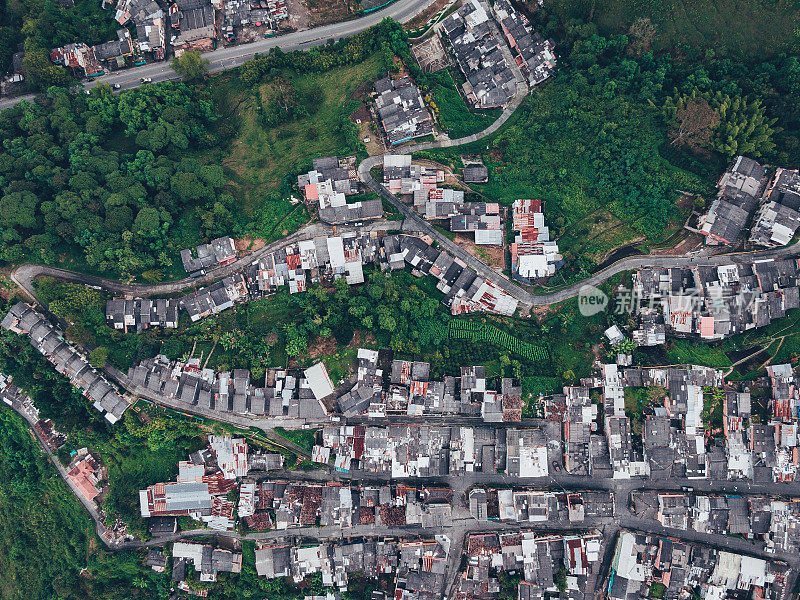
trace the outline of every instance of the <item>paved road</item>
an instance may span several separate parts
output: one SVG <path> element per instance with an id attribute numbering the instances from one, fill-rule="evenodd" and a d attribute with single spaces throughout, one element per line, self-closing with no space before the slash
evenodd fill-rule
<path id="1" fill-rule="evenodd" d="M 68 476 L 65 468 L 59 459 L 50 449 L 34 427 L 35 419 L 25 411 L 16 406 L 11 406 L 14 411 L 26 420 L 42 450 L 48 459 L 53 465 L 64 482 L 88 512 L 95 524 L 96 531 L 101 540 L 109 547 L 115 546 L 110 540 L 108 534 L 108 530 L 100 516 L 96 506 L 93 502 L 86 499 L 74 483 Z"/>
<path id="2" fill-rule="evenodd" d="M 289 236 L 277 240 L 222 267 L 210 270 L 204 276 L 156 284 L 126 284 L 119 281 L 71 271 L 65 269 L 27 263 L 16 267 L 11 273 L 10 277 L 24 292 L 29 298 L 38 302 L 33 284 L 36 277 L 47 276 L 66 281 L 99 287 L 105 290 L 134 297 L 144 298 L 158 295 L 162 296 L 176 294 L 188 289 L 207 285 L 242 270 L 256 261 L 273 252 L 298 241 L 320 236 L 328 236 L 349 231 L 358 231 L 364 233 L 381 230 L 388 231 L 399 229 L 399 222 L 381 220 L 358 227 L 341 226 L 336 228 L 322 223 L 309 224 Z"/>
<path id="3" fill-rule="evenodd" d="M 762 558 L 783 561 L 796 569 L 800 566 L 800 556 L 795 552 L 768 553 L 763 547 L 748 540 L 715 534 L 706 534 L 663 527 L 654 519 L 641 517 L 632 512 L 628 500 L 632 492 L 657 486 L 676 490 L 685 482 L 678 480 L 651 482 L 644 480 L 615 480 L 578 477 L 559 472 L 541 480 L 541 488 L 561 491 L 599 489 L 615 491 L 615 516 L 608 518 L 589 518 L 581 523 L 550 522 L 516 523 L 475 520 L 467 509 L 467 492 L 473 485 L 510 485 L 535 487 L 532 480 L 513 479 L 503 474 L 469 474 L 439 478 L 429 483 L 449 485 L 454 490 L 452 523 L 449 527 L 426 528 L 416 525 L 397 527 L 358 525 L 344 529 L 337 526 L 299 528 L 281 531 L 274 530 L 243 535 L 236 532 L 217 532 L 207 529 L 196 529 L 143 541 L 109 541 L 106 529 L 94 504 L 84 499 L 67 476 L 64 468 L 37 433 L 36 439 L 71 490 L 85 507 L 94 521 L 98 535 L 110 550 L 123 550 L 159 546 L 179 540 L 219 534 L 241 540 L 293 539 L 295 543 L 305 540 L 337 542 L 346 539 L 365 537 L 395 537 L 445 535 L 450 541 L 445 587 L 445 598 L 455 598 L 463 548 L 468 535 L 481 532 L 528 529 L 545 533 L 599 530 L 608 544 L 612 544 L 621 528 Z M 800 492 L 800 484 L 767 484 L 758 486 L 733 482 L 718 482 L 690 480 L 695 489 L 723 493 L 732 488 L 736 491 L 784 494 Z M 299 479 L 323 482 L 352 480 L 362 484 L 383 479 L 375 474 L 327 472 L 318 471 L 306 473 L 289 471 L 265 475 L 274 479 Z M 32 427 L 34 419 L 22 410 L 17 410 Z M 413 480 L 416 485 L 425 484 L 425 480 Z M 784 599 L 792 588 L 789 584 Z M 607 550 L 605 560 L 611 556 Z"/>
<path id="4" fill-rule="evenodd" d="M 381 183 L 375 180 L 370 173 L 371 168 L 383 165 L 384 155 L 374 155 L 362 161 L 358 167 L 359 177 L 364 184 L 394 206 L 405 218 L 403 229 L 407 231 L 417 231 L 426 234 L 435 240 L 453 256 L 461 260 L 483 277 L 491 281 L 524 304 L 532 305 L 534 296 L 456 244 L 435 228 L 415 211 L 396 197 Z M 468 144 L 484 138 L 496 132 L 512 115 L 528 95 L 529 89 L 525 78 L 512 56 L 509 49 L 505 44 L 501 44 L 502 51 L 514 74 L 517 86 L 515 95 L 496 121 L 480 132 L 456 139 L 444 139 L 407 146 L 400 149 L 397 153 L 408 154 L 429 149 L 452 147 Z M 489 22 L 499 40 L 503 38 L 493 20 Z M 489 7 L 484 5 L 485 10 L 489 11 Z"/>
<path id="5" fill-rule="evenodd" d="M 297 50 L 304 50 L 325 44 L 329 41 L 349 37 L 378 23 L 384 18 L 391 18 L 402 23 L 408 21 L 428 6 L 434 0 L 395 0 L 394 3 L 383 9 L 355 19 L 291 33 L 266 39 L 262 38 L 250 44 L 222 48 L 203 54 L 210 62 L 210 72 L 215 73 L 234 68 L 249 60 L 257 53 L 264 53 L 275 47 L 281 47 L 284 51 Z M 166 60 L 107 74 L 84 83 L 84 87 L 90 88 L 102 83 L 111 85 L 118 84 L 123 90 L 140 86 L 140 78 L 151 78 L 153 83 L 180 78 Z M 0 110 L 13 106 L 23 100 L 33 101 L 35 94 L 0 100 Z"/>

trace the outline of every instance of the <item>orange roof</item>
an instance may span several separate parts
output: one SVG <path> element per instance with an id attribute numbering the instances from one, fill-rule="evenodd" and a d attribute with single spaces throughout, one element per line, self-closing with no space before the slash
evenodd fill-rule
<path id="1" fill-rule="evenodd" d="M 700 333 L 701 337 L 706 338 L 713 337 L 714 333 L 714 316 L 705 316 L 700 318 Z"/>
<path id="2" fill-rule="evenodd" d="M 100 494 L 95 485 L 97 480 L 94 469 L 85 458 L 75 465 L 68 473 L 69 478 L 75 485 L 86 499 L 92 500 Z"/>
<path id="3" fill-rule="evenodd" d="M 318 195 L 317 184 L 309 184 L 305 186 L 305 195 L 307 200 L 318 200 Z"/>

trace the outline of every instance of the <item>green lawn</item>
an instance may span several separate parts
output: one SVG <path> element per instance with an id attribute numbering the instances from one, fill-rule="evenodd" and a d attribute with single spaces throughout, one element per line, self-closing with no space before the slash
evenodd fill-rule
<path id="1" fill-rule="evenodd" d="M 666 346 L 667 363 L 672 364 L 694 364 L 707 366 L 717 368 L 723 368 L 731 365 L 731 361 L 725 354 L 723 349 L 718 345 L 691 341 L 683 339 L 674 338 L 669 340 Z"/>
<path id="2" fill-rule="evenodd" d="M 314 448 L 317 429 L 297 430 L 287 430 L 281 427 L 275 427 L 274 432 L 304 449 L 310 452 Z"/>
<path id="3" fill-rule="evenodd" d="M 437 108 L 440 123 L 452 139 L 463 137 L 482 130 L 489 126 L 502 112 L 498 109 L 482 111 L 471 111 L 458 90 L 456 81 L 448 68 L 435 73 L 427 74 L 431 84 L 433 100 Z"/>

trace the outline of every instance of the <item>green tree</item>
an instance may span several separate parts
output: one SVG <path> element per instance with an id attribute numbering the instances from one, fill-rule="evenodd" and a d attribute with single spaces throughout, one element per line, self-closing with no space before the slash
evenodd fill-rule
<path id="1" fill-rule="evenodd" d="M 202 57 L 200 51 L 188 51 L 178 56 L 173 58 L 170 63 L 171 67 L 181 76 L 184 81 L 191 82 L 201 81 L 207 77 L 210 64 L 209 60 Z"/>
<path id="2" fill-rule="evenodd" d="M 67 71 L 61 66 L 55 65 L 51 62 L 47 51 L 43 50 L 33 50 L 26 52 L 22 62 L 23 72 L 26 80 L 35 87 L 43 90 L 53 86 L 61 86 L 66 85 L 70 82 L 70 77 Z"/>

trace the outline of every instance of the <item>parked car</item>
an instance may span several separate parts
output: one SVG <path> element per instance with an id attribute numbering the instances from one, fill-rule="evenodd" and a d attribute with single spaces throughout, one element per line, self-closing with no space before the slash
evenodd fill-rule
<path id="1" fill-rule="evenodd" d="M 121 88 L 121 85 L 118 83 L 114 83 L 112 87 L 117 90 Z"/>
<path id="2" fill-rule="evenodd" d="M 558 462 L 554 460 L 552 463 L 552 465 L 554 469 L 556 472 L 560 472 L 561 468 L 558 463 Z"/>

